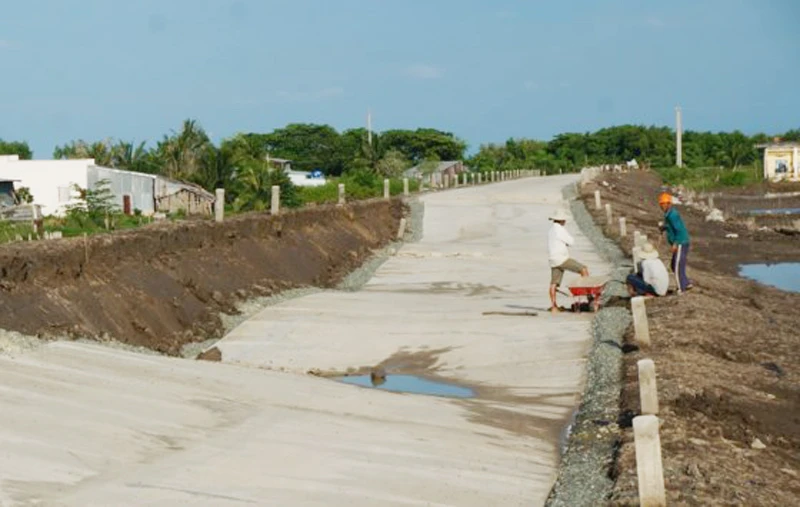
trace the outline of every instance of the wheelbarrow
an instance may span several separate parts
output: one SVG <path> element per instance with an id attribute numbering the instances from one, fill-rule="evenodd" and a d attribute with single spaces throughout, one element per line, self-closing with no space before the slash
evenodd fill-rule
<path id="1" fill-rule="evenodd" d="M 609 280 L 607 277 L 593 277 L 581 277 L 567 287 L 574 301 L 571 307 L 573 312 L 589 311 L 598 312 L 600 305 L 600 297 L 605 287 Z"/>

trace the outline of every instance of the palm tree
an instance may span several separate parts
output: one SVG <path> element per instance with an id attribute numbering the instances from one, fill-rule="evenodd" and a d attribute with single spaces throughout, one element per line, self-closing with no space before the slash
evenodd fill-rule
<path id="1" fill-rule="evenodd" d="M 206 133 L 196 121 L 188 119 L 184 121 L 180 132 L 173 132 L 171 136 L 165 136 L 162 141 L 158 143 L 157 151 L 163 164 L 163 171 L 168 177 L 191 179 L 203 170 L 202 166 L 206 149 L 211 143 Z"/>

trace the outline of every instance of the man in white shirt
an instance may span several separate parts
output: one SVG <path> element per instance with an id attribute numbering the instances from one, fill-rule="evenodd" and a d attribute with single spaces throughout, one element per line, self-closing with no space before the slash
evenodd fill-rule
<path id="1" fill-rule="evenodd" d="M 563 275 L 565 271 L 571 271 L 579 274 L 584 277 L 589 275 L 588 268 L 570 257 L 569 251 L 568 247 L 574 244 L 574 240 L 564 226 L 567 219 L 566 213 L 562 210 L 558 209 L 548 218 L 553 222 L 548 234 L 548 241 L 549 263 L 551 270 L 551 281 L 549 291 L 551 303 L 550 313 L 556 313 L 560 311 L 556 301 L 556 292 L 563 279 Z"/>
<path id="2" fill-rule="evenodd" d="M 663 262 L 659 259 L 658 252 L 652 244 L 648 242 L 642 246 L 642 250 L 640 256 L 642 260 L 639 266 L 636 267 L 636 273 L 628 275 L 626 282 L 630 296 L 662 296 L 666 295 L 669 285 L 669 274 Z"/>

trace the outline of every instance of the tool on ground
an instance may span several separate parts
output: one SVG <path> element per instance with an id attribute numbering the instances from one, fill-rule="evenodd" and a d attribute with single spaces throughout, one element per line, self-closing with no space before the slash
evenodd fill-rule
<path id="1" fill-rule="evenodd" d="M 514 312 L 492 311 L 483 312 L 483 315 L 494 315 L 517 316 L 536 316 L 539 314 L 536 312 L 531 312 L 527 311 L 519 312 Z"/>

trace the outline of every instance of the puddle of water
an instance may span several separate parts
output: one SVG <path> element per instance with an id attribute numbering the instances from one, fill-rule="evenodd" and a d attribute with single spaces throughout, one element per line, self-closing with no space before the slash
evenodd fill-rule
<path id="1" fill-rule="evenodd" d="M 757 209 L 749 211 L 748 214 L 753 215 L 787 215 L 800 214 L 800 208 L 777 208 L 773 209 Z"/>
<path id="2" fill-rule="evenodd" d="M 368 373 L 367 375 L 357 375 L 338 377 L 335 380 L 348 384 L 385 390 L 395 392 L 429 395 L 446 397 L 465 398 L 473 398 L 475 394 L 473 390 L 468 388 L 443 382 L 438 382 L 412 375 L 387 375 L 383 381 L 373 384 L 371 377 Z"/>
<path id="3" fill-rule="evenodd" d="M 760 283 L 773 286 L 783 290 L 795 292 L 800 292 L 800 262 L 793 262 L 789 263 L 761 264 L 746 264 L 740 266 L 740 276 L 752 279 Z"/>

